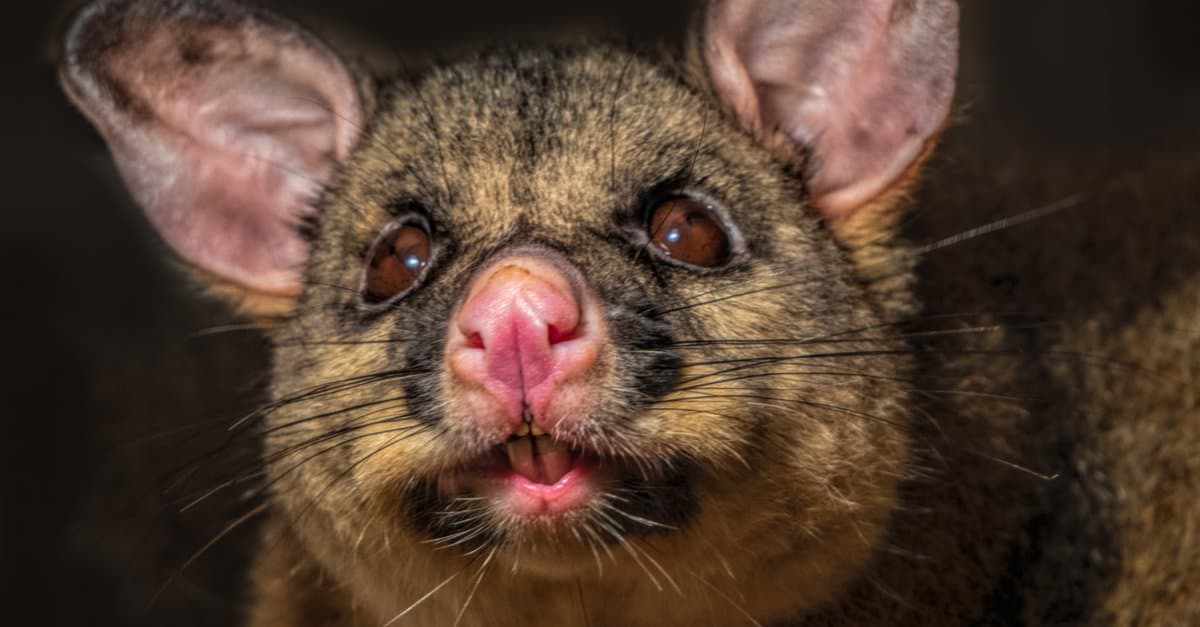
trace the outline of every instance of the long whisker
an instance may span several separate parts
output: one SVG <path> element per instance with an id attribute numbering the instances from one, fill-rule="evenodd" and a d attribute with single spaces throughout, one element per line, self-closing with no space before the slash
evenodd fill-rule
<path id="1" fill-rule="evenodd" d="M 384 624 L 383 627 L 389 627 L 399 621 L 424 602 L 452 581 L 466 569 L 466 565 L 462 569 L 452 574 L 416 600 L 409 606 L 400 612 Z"/>
<path id="2" fill-rule="evenodd" d="M 1049 204 L 964 231 L 918 248 L 914 253 L 919 256 L 988 234 L 1007 229 L 1027 222 L 1034 221 L 1076 206 L 1087 196 L 1084 192 L 1077 192 Z"/>
<path id="3" fill-rule="evenodd" d="M 179 576 L 211 548 L 230 533 L 256 516 L 267 510 L 270 504 L 264 502 L 245 513 L 224 527 L 198 550 L 195 552 L 176 569 L 170 575 L 151 598 L 147 607 L 152 607 L 162 595 Z"/>
<path id="4" fill-rule="evenodd" d="M 657 579 L 645 564 L 640 555 L 633 547 L 625 536 L 617 529 L 602 521 L 596 521 L 599 526 L 621 545 L 648 578 L 654 587 L 661 593 L 664 589 Z"/>
<path id="5" fill-rule="evenodd" d="M 740 604 L 735 601 L 718 588 L 693 571 L 691 574 L 698 580 L 723 599 L 732 607 L 737 611 L 753 625 L 756 627 L 763 627 L 763 625 L 757 620 Z"/>
<path id="6" fill-rule="evenodd" d="M 235 476 L 207 490 L 183 506 L 179 511 L 185 512 L 218 493 L 233 486 L 251 481 L 267 474 L 266 465 L 272 462 L 280 460 L 325 441 L 336 438 L 356 429 L 348 429 L 344 431 L 320 436 L 274 453 L 263 461 L 258 469 L 252 472 Z M 405 432 L 421 427 L 417 425 L 409 425 L 402 427 L 381 430 L 346 438 L 327 448 L 323 449 L 288 468 L 280 475 L 257 490 L 253 496 L 262 496 L 276 483 L 310 461 L 340 447 L 357 440 L 383 434 L 397 432 Z M 395 422 L 388 420 L 379 423 Z M 367 427 L 374 425 L 363 425 Z"/>
<path id="7" fill-rule="evenodd" d="M 585 627 L 590 627 L 591 623 L 584 598 L 583 590 L 580 578 L 576 578 L 575 583 L 576 583 L 577 597 L 579 601 L 581 616 Z"/>
<path id="8" fill-rule="evenodd" d="M 492 548 L 480 567 L 479 572 L 452 626 L 457 627 L 461 621 L 471 601 L 474 597 L 486 573 L 488 567 L 497 551 L 497 548 Z"/>

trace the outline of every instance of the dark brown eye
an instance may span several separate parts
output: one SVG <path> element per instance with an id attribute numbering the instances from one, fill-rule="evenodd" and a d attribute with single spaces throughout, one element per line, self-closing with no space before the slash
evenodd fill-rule
<path id="1" fill-rule="evenodd" d="M 369 255 L 364 284 L 364 298 L 371 303 L 379 303 L 411 289 L 421 277 L 429 261 L 431 249 L 430 237 L 427 231 L 419 225 L 406 224 L 390 228 L 376 241 Z"/>
<path id="2" fill-rule="evenodd" d="M 707 204 L 697 199 L 682 197 L 665 200 L 655 208 L 648 226 L 648 236 L 651 244 L 659 249 L 660 253 L 680 262 L 706 268 L 718 267 L 727 263 L 731 256 L 730 238 L 720 219 Z"/>

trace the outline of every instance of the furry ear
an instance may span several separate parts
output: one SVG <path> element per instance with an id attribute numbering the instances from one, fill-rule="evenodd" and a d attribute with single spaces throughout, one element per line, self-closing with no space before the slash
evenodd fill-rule
<path id="1" fill-rule="evenodd" d="M 304 221 L 314 213 L 313 201 L 338 161 L 345 159 L 356 141 L 365 116 L 359 86 L 340 59 L 315 38 L 274 15 L 219 0 L 99 0 L 81 9 L 67 30 L 60 76 L 67 93 L 104 136 L 127 186 L 163 238 L 185 259 L 214 281 L 219 289 L 239 295 L 254 314 L 277 314 L 289 308 L 300 288 L 308 245 L 301 233 Z M 256 312 L 254 302 L 273 310 Z"/>
<path id="2" fill-rule="evenodd" d="M 926 147 L 945 122 L 953 97 L 957 60 L 957 7 L 953 0 L 713 0 L 704 18 L 702 52 L 712 86 L 745 126 L 758 131 L 776 131 L 811 150 L 815 163 L 808 187 L 815 208 L 830 219 L 843 219 L 890 189 L 926 153 Z"/>

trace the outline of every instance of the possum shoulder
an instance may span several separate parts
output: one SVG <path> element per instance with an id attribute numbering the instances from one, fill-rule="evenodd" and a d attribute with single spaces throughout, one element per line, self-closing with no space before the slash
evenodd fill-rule
<path id="1" fill-rule="evenodd" d="M 1104 150 L 1065 155 L 991 138 L 981 147 L 978 124 L 969 140 L 952 130 L 919 201 L 918 237 L 929 241 L 1068 199 L 1062 211 L 929 253 L 920 268 L 921 296 L 928 311 L 968 310 L 1035 314 L 1040 324 L 1009 332 L 1009 341 L 1026 348 L 1024 366 L 1045 375 L 1013 383 L 1013 393 L 1030 398 L 1046 427 L 1030 431 L 1056 444 L 1032 447 L 1032 466 L 1059 477 L 1041 490 L 1045 508 L 1022 533 L 1026 549 L 1015 556 L 1024 620 L 1038 622 L 1074 614 L 1104 621 L 1170 623 L 1189 616 L 1183 599 L 1196 598 L 1196 585 L 1186 575 L 1200 553 L 1194 478 L 1200 475 L 1200 408 L 1196 401 L 1200 366 L 1200 258 L 1200 163 L 1195 149 Z M 995 367 L 992 360 L 983 355 L 959 364 L 963 369 Z"/>

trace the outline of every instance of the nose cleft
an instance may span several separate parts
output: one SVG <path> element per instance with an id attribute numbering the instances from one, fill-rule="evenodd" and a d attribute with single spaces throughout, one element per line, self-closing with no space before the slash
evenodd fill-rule
<path id="1" fill-rule="evenodd" d="M 587 322 L 583 309 L 587 299 L 557 264 L 535 256 L 514 256 L 483 270 L 472 282 L 454 323 L 459 339 L 451 343 L 449 357 L 453 374 L 477 389 L 481 388 L 491 397 L 511 429 L 532 428 L 542 431 L 555 421 L 546 413 L 563 391 L 564 384 L 589 369 L 599 351 L 601 338 L 594 323 Z M 596 310 L 594 303 L 588 311 Z"/>

